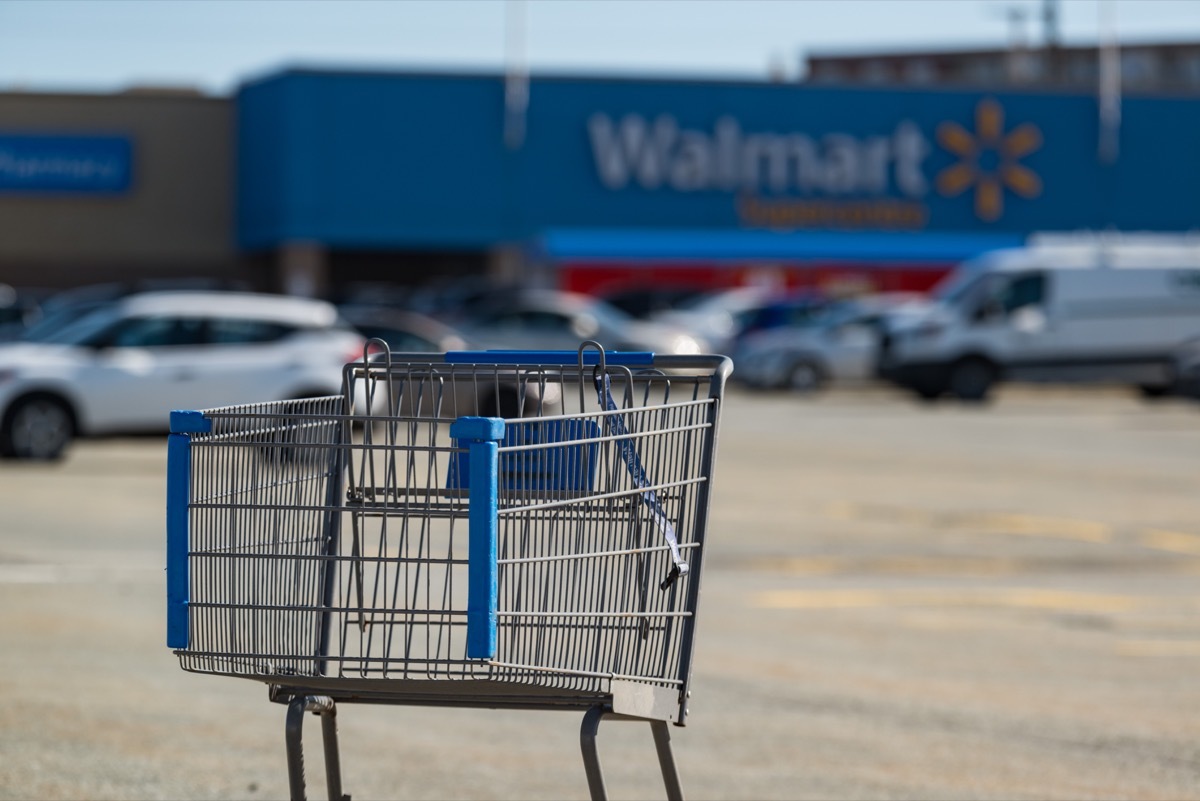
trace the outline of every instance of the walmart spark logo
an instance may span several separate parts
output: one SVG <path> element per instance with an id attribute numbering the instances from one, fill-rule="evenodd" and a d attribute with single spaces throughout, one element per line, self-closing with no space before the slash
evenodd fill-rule
<path id="1" fill-rule="evenodd" d="M 1025 198 L 1037 198 L 1043 190 L 1039 175 L 1017 162 L 1042 147 L 1041 131 L 1031 123 L 1022 124 L 1006 134 L 1004 130 L 1004 111 L 993 98 L 979 101 L 975 111 L 975 129 L 972 134 L 956 123 L 948 121 L 940 124 L 936 132 L 937 141 L 946 150 L 959 158 L 958 162 L 940 171 L 936 177 L 937 190 L 944 196 L 955 197 L 973 187 L 975 212 L 980 219 L 989 222 L 997 220 L 1003 213 L 1005 189 Z"/>

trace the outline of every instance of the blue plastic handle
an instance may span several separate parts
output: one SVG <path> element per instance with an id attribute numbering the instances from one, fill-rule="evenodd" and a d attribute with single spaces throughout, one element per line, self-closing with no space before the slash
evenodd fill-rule
<path id="1" fill-rule="evenodd" d="M 580 360 L 579 351 L 567 350 L 488 350 L 484 351 L 452 351 L 445 354 L 445 363 L 457 363 L 531 365 L 578 365 Z M 654 352 L 605 351 L 606 364 L 632 366 L 652 366 L 654 361 Z M 588 349 L 583 352 L 583 365 L 595 365 L 599 363 L 599 352 L 593 349 Z"/>
<path id="2" fill-rule="evenodd" d="M 466 655 L 470 659 L 493 659 L 497 650 L 498 565 L 498 443 L 504 438 L 505 420 L 498 418 L 468 416 L 458 418 L 451 426 L 449 434 L 467 449 L 470 493 L 468 507 L 468 586 Z"/>
<path id="3" fill-rule="evenodd" d="M 211 433 L 213 422 L 200 411 L 176 410 L 170 412 L 167 458 L 167 523 L 166 527 L 167 585 L 167 646 L 174 649 L 187 649 L 190 639 L 189 599 L 190 595 L 190 522 L 191 462 L 189 433 Z"/>
<path id="4" fill-rule="evenodd" d="M 187 649 L 190 640 L 189 621 L 189 602 L 190 586 L 189 563 L 190 438 L 186 434 L 172 433 L 168 437 L 167 472 L 167 540 L 166 547 L 167 565 L 167 646 L 174 649 Z"/>

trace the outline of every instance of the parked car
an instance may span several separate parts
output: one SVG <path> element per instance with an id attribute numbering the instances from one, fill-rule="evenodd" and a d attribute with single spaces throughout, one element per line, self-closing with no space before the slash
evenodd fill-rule
<path id="1" fill-rule="evenodd" d="M 469 349 L 469 343 L 458 330 L 424 314 L 375 306 L 349 306 L 340 308 L 341 317 L 367 339 L 373 363 L 381 363 L 399 353 L 439 353 Z M 391 404 L 386 409 L 392 413 L 411 414 L 430 414 L 429 410 L 436 406 L 442 416 L 452 418 L 464 415 L 476 415 L 512 417 L 524 412 L 533 413 L 540 395 L 515 381 L 503 382 L 496 397 L 488 397 L 486 392 L 468 382 L 435 386 L 433 382 L 408 382 L 399 376 L 390 385 Z M 372 399 L 372 406 L 382 413 L 384 399 L 382 395 Z M 386 351 L 378 345 L 378 340 L 386 344 Z M 388 384 L 375 382 L 377 388 Z"/>
<path id="2" fill-rule="evenodd" d="M 85 285 L 42 295 L 38 305 L 38 312 L 24 329 L 10 338 L 28 341 L 39 341 L 56 335 L 73 322 L 129 296 L 148 292 L 171 291 L 250 291 L 245 281 L 187 277 L 172 279 L 151 279 Z"/>
<path id="3" fill-rule="evenodd" d="M 1177 348 L 1172 359 L 1172 370 L 1174 378 L 1173 391 L 1182 396 L 1200 400 L 1200 336 L 1185 341 Z"/>
<path id="4" fill-rule="evenodd" d="M 840 302 L 785 326 L 766 329 L 744 336 L 736 350 L 734 379 L 754 389 L 788 389 L 800 392 L 812 392 L 830 383 L 863 382 L 876 378 L 879 370 L 880 346 L 887 327 L 900 317 L 919 313 L 926 303 L 919 295 L 895 293 L 878 295 Z"/>
<path id="5" fill-rule="evenodd" d="M 703 289 L 691 287 L 651 285 L 647 286 L 638 285 L 600 294 L 601 299 L 632 317 L 639 319 L 649 319 L 655 315 L 678 308 L 706 293 Z"/>
<path id="6" fill-rule="evenodd" d="M 6 284 L 0 284 L 0 341 L 12 341 L 21 338 L 30 327 L 36 323 L 42 314 L 42 305 L 52 293 L 48 290 L 21 288 L 15 288 Z"/>
<path id="7" fill-rule="evenodd" d="M 719 291 L 695 298 L 676 309 L 654 315 L 651 319 L 682 326 L 710 344 L 713 351 L 733 355 L 740 339 L 757 331 L 802 322 L 818 314 L 831 300 L 812 290 L 782 290 L 753 286 Z"/>
<path id="8" fill-rule="evenodd" d="M 431 317 L 415 312 L 372 306 L 344 306 L 339 309 L 342 318 L 352 326 L 365 338 L 383 340 L 392 353 L 413 352 L 442 352 L 467 349 L 468 345 L 466 339 L 458 330 Z"/>
<path id="9" fill-rule="evenodd" d="M 504 302 L 510 297 L 520 294 L 528 289 L 521 283 L 498 283 L 481 276 L 453 276 L 434 279 L 412 292 L 404 308 L 424 314 L 457 327 Z"/>
<path id="10" fill-rule="evenodd" d="M 1127 384 L 1150 396 L 1164 393 L 1174 382 L 1171 365 L 1177 347 L 1200 329 L 1200 247 L 1098 241 L 1089 243 L 1042 245 L 994 252 L 965 265 L 936 291 L 937 302 L 924 314 L 894 331 L 886 371 L 893 380 L 929 400 L 948 393 L 965 400 L 982 401 L 998 381 L 1026 381 Z"/>
<path id="11" fill-rule="evenodd" d="M 586 295 L 548 290 L 526 290 L 506 297 L 503 303 L 490 307 L 473 320 L 461 326 L 464 335 L 479 347 L 492 349 L 575 350 L 583 340 L 596 340 L 608 350 L 647 351 L 665 354 L 698 354 L 706 348 L 703 342 L 680 327 L 636 320 L 602 301 Z"/>
<path id="12" fill-rule="evenodd" d="M 770 301 L 777 293 L 768 287 L 748 286 L 722 290 L 701 295 L 681 304 L 676 308 L 655 314 L 650 317 L 651 321 L 680 328 L 707 343 L 714 352 L 728 353 L 734 338 L 742 328 L 748 318 Z"/>
<path id="13" fill-rule="evenodd" d="M 223 292 L 151 292 L 115 300 L 40 341 L 0 344 L 0 457 L 56 460 L 74 437 L 166 429 L 170 411 L 340 393 L 344 363 L 363 358 L 364 338 L 339 318 L 335 307 L 322 301 L 258 294 Z"/>
<path id="14" fill-rule="evenodd" d="M 727 352 L 735 352 L 739 343 L 747 337 L 768 330 L 791 327 L 805 327 L 821 317 L 831 304 L 831 299 L 813 290 L 799 290 L 769 296 L 759 305 L 747 309 L 735 317 L 737 329 L 726 345 Z"/>

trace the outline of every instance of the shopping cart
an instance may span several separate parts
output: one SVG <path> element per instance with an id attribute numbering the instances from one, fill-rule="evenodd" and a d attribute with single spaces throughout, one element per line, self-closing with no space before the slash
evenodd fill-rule
<path id="1" fill-rule="evenodd" d="M 168 643 L 188 671 L 257 679 L 267 684 L 271 700 L 288 705 L 285 727 L 291 797 L 305 797 L 301 724 L 307 711 L 321 715 L 329 798 L 343 799 L 335 717 L 339 702 L 582 710 L 581 748 L 591 796 L 606 797 L 595 740 L 601 718 L 649 720 L 669 798 L 683 798 L 666 723 L 686 723 L 697 608 L 723 387 L 732 365 L 725 357 L 606 352 L 590 341 L 575 352 L 471 352 L 439 354 L 380 354 L 346 366 L 342 395 L 172 414 L 168 453 Z"/>

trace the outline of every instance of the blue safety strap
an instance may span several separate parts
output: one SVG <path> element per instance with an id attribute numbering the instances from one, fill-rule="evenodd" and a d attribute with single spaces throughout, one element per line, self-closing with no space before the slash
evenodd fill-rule
<path id="1" fill-rule="evenodd" d="M 687 574 L 688 566 L 681 555 L 675 530 L 651 486 L 642 463 L 621 414 L 605 415 L 606 423 L 612 433 L 616 435 L 622 458 L 634 483 L 641 490 L 641 501 L 652 511 L 652 518 L 662 534 L 670 550 L 674 567 L 660 585 L 660 589 L 666 589 L 679 577 Z M 612 396 L 610 376 L 596 372 L 595 381 L 599 403 L 606 411 L 615 412 L 620 411 Z"/>

